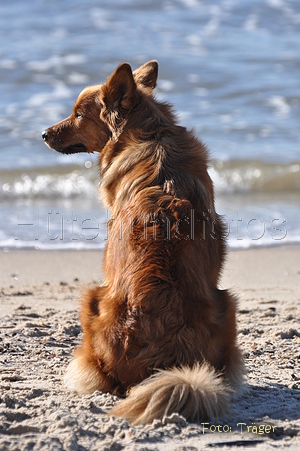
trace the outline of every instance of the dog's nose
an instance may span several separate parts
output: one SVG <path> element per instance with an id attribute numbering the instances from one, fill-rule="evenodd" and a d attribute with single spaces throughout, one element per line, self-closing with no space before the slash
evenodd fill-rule
<path id="1" fill-rule="evenodd" d="M 44 141 L 47 141 L 48 139 L 48 135 L 46 130 L 45 129 L 42 133 L 42 137 Z"/>

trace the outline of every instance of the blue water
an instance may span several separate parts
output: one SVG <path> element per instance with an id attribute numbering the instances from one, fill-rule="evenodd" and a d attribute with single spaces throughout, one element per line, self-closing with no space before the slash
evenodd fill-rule
<path id="1" fill-rule="evenodd" d="M 41 141 L 41 131 L 69 114 L 79 92 L 87 85 L 102 82 L 121 61 L 127 61 L 135 68 L 152 58 L 159 61 L 159 79 L 156 95 L 173 104 L 181 124 L 193 129 L 211 150 L 212 164 L 211 173 L 216 188 L 218 209 L 230 223 L 229 245 L 233 247 L 280 244 L 300 241 L 300 203 L 298 194 L 300 186 L 300 1 L 288 0 L 145 1 L 137 0 L 77 1 L 11 0 L 0 5 L 0 246 L 55 248 L 103 247 L 105 243 L 105 221 L 108 215 L 97 201 L 97 171 L 95 158 L 85 156 L 63 156 L 50 151 Z M 87 236 L 87 223 L 98 237 Z"/>

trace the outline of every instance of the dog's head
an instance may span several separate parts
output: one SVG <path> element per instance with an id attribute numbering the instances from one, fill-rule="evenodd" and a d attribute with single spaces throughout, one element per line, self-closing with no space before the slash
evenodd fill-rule
<path id="1" fill-rule="evenodd" d="M 47 146 L 55 150 L 64 154 L 71 154 L 85 152 L 89 153 L 100 152 L 111 138 L 116 138 L 120 133 L 132 108 L 137 100 L 137 90 L 143 91 L 145 95 L 150 95 L 156 84 L 158 69 L 158 65 L 156 61 L 150 61 L 133 72 L 129 64 L 125 63 L 121 64 L 109 78 L 105 84 L 88 87 L 81 92 L 73 108 L 72 114 L 67 118 L 49 128 L 42 133 L 43 139 Z"/>

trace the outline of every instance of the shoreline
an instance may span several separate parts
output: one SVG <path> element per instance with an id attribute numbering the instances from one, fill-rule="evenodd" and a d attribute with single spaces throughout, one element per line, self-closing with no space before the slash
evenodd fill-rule
<path id="1" fill-rule="evenodd" d="M 71 249 L 43 250 L 39 249 L 15 248 L 7 249 L 3 247 L 0 251 L 0 266 L 2 270 L 0 274 L 0 286 L 12 285 L 16 286 L 27 285 L 35 285 L 65 281 L 71 282 L 78 278 L 80 283 L 100 283 L 103 278 L 102 265 L 104 250 L 96 249 Z M 245 280 L 252 282 L 255 287 L 262 277 L 266 283 L 279 283 L 279 281 L 285 285 L 288 283 L 297 285 L 300 281 L 300 245 L 291 243 L 274 246 L 254 247 L 243 249 L 227 249 L 227 254 L 220 283 L 221 287 L 226 280 L 226 288 L 237 281 L 243 284 Z M 291 267 L 292 262 L 299 267 L 299 281 Z M 246 278 L 243 268 L 246 268 L 248 275 Z M 251 274 L 248 270 L 247 265 L 251 265 Z M 266 265 L 273 265 L 269 271 Z M 277 267 L 273 262 L 277 258 Z M 255 265 L 258 271 L 255 275 Z M 284 270 L 288 273 L 284 276 Z M 229 278 L 232 273 L 232 279 Z"/>

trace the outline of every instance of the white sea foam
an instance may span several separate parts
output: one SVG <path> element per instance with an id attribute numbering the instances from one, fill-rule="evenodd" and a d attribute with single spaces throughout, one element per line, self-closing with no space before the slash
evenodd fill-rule
<path id="1" fill-rule="evenodd" d="M 35 94 L 28 99 L 27 104 L 29 107 L 33 108 L 42 106 L 47 105 L 48 102 L 53 102 L 54 99 L 59 99 L 68 98 L 72 97 L 72 93 L 70 89 L 68 88 L 66 84 L 60 81 L 56 81 L 55 80 L 54 85 L 52 92 L 42 92 Z"/>
<path id="2" fill-rule="evenodd" d="M 188 82 L 191 83 L 199 83 L 200 81 L 200 76 L 198 74 L 190 73 L 192 74 L 188 74 L 187 79 Z"/>
<path id="3" fill-rule="evenodd" d="M 78 196 L 91 198 L 92 197 L 97 198 L 97 184 L 94 180 L 75 172 L 63 175 L 53 174 L 32 175 L 22 174 L 17 180 L 3 183 L 0 192 L 0 199 L 15 198 L 52 198 L 54 199 L 58 197 L 65 198 L 69 198 Z"/>
<path id="4" fill-rule="evenodd" d="M 194 46 L 198 46 L 200 47 L 202 43 L 202 37 L 198 34 L 190 34 L 186 36 L 186 40 L 188 44 Z"/>
<path id="5" fill-rule="evenodd" d="M 284 6 L 284 1 L 282 0 L 266 0 L 266 3 L 270 6 L 277 9 L 282 9 Z"/>
<path id="6" fill-rule="evenodd" d="M 253 14 L 249 15 L 244 23 L 244 28 L 248 31 L 252 31 L 257 29 L 258 25 L 259 18 L 257 15 Z"/>
<path id="7" fill-rule="evenodd" d="M 202 88 L 198 87 L 199 88 L 195 88 L 193 91 L 196 95 L 201 97 L 209 95 L 208 94 L 208 90 L 206 88 Z"/>
<path id="8" fill-rule="evenodd" d="M 282 96 L 273 96 L 268 99 L 267 104 L 275 108 L 275 115 L 281 118 L 284 118 L 290 115 L 291 108 L 287 102 L 286 98 Z"/>
<path id="9" fill-rule="evenodd" d="M 271 7 L 278 10 L 281 10 L 285 15 L 287 17 L 295 24 L 299 24 L 300 22 L 300 14 L 297 14 L 294 10 L 289 4 L 289 3 L 282 0 L 266 0 L 267 4 Z"/>
<path id="10" fill-rule="evenodd" d="M 112 24 L 112 23 L 109 19 L 109 14 L 107 10 L 106 9 L 97 7 L 98 8 L 92 8 L 90 12 L 90 16 L 93 23 L 99 30 L 106 30 L 110 28 Z"/>
<path id="11" fill-rule="evenodd" d="M 205 36 L 210 36 L 216 34 L 217 31 L 220 25 L 220 18 L 216 15 L 209 20 L 203 29 L 202 34 Z"/>
<path id="12" fill-rule="evenodd" d="M 64 241 L 52 241 L 44 242 L 41 240 L 17 240 L 14 238 L 8 238 L 6 237 L 3 239 L 0 238 L 0 250 L 3 249 L 4 250 L 16 248 L 17 249 L 57 250 L 95 250 L 97 249 L 102 250 L 105 248 L 106 242 L 103 238 L 100 243 L 81 241 L 72 241 L 68 242 Z"/>
<path id="13" fill-rule="evenodd" d="M 175 84 L 171 80 L 161 79 L 159 81 L 159 86 L 158 84 L 159 89 L 165 92 L 171 91 L 175 88 Z"/>
<path id="14" fill-rule="evenodd" d="M 71 84 L 77 84 L 81 85 L 84 84 L 88 84 L 89 78 L 86 74 L 76 73 L 78 72 L 73 72 L 68 75 L 68 82 Z"/>
<path id="15" fill-rule="evenodd" d="M 181 0 L 181 3 L 188 8 L 194 8 L 199 6 L 202 4 L 198 1 L 200 0 Z"/>
<path id="16" fill-rule="evenodd" d="M 83 64 L 86 62 L 86 57 L 82 54 L 68 54 L 64 56 L 57 55 L 53 55 L 45 60 L 35 60 L 31 61 L 26 64 L 27 69 L 34 71 L 40 72 L 44 72 L 50 70 L 54 68 L 58 68 L 64 66 Z"/>
<path id="17" fill-rule="evenodd" d="M 1 69 L 12 70 L 16 68 L 17 66 L 17 61 L 16 61 L 12 59 L 4 59 L 0 60 L 0 67 Z"/>

